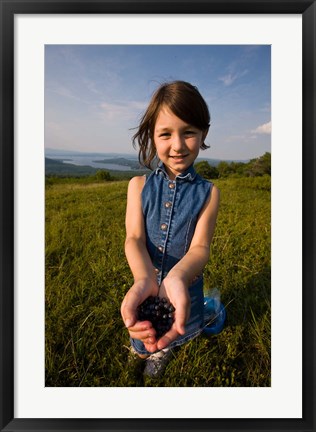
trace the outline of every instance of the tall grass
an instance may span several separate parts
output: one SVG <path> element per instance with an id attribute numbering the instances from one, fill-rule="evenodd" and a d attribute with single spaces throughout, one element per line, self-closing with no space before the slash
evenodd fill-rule
<path id="1" fill-rule="evenodd" d="M 181 347 L 167 367 L 165 375 L 158 380 L 144 379 L 135 365 L 127 366 L 129 339 L 120 316 L 120 304 L 126 292 L 132 283 L 132 277 L 124 255 L 125 228 L 124 224 L 126 200 L 127 181 L 89 184 L 53 184 L 46 189 L 46 386 L 270 386 L 270 177 L 253 179 L 247 178 L 220 180 L 216 182 L 221 191 L 221 205 L 209 261 L 205 270 L 205 292 L 216 287 L 221 291 L 221 299 L 227 309 L 227 321 L 223 331 L 219 335 L 209 338 L 199 337 Z"/>

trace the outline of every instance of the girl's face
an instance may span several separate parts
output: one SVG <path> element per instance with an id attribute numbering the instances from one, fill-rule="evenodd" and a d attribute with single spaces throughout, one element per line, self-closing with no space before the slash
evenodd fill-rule
<path id="1" fill-rule="evenodd" d="M 201 145 L 202 145 L 207 134 L 207 131 L 203 131 L 195 127 L 188 124 L 179 118 L 167 107 L 162 107 L 157 118 L 154 130 L 154 141 L 156 148 L 158 157 L 164 164 L 169 177 L 173 180 L 177 175 L 182 173 L 194 162 L 198 155 Z"/>

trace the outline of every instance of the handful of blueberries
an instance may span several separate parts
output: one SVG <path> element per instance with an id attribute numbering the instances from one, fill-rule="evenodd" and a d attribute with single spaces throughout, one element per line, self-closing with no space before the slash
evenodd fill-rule
<path id="1" fill-rule="evenodd" d="M 168 331 L 169 331 L 174 321 L 174 313 L 175 309 L 173 305 L 171 304 L 167 298 L 163 298 L 156 296 L 149 296 L 143 303 L 139 305 L 137 311 L 138 315 L 138 319 L 141 321 L 149 320 L 152 324 L 156 332 L 157 339 L 164 335 Z"/>

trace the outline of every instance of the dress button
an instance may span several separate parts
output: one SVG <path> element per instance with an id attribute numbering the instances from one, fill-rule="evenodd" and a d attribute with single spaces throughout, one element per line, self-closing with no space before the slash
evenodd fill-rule
<path id="1" fill-rule="evenodd" d="M 163 231 L 167 230 L 167 224 L 163 223 L 163 225 L 162 223 L 160 227 Z"/>
<path id="2" fill-rule="evenodd" d="M 159 273 L 159 269 L 157 268 L 154 269 L 154 270 L 157 275 Z"/>
<path id="3" fill-rule="evenodd" d="M 170 202 L 165 202 L 165 204 L 164 204 L 166 208 L 170 208 L 172 205 L 172 203 Z"/>
<path id="4" fill-rule="evenodd" d="M 163 252 L 163 247 L 162 246 L 158 246 L 158 250 L 161 252 Z"/>
<path id="5" fill-rule="evenodd" d="M 170 189 L 174 189 L 175 188 L 175 184 L 173 183 L 169 183 L 169 185 L 168 185 Z"/>

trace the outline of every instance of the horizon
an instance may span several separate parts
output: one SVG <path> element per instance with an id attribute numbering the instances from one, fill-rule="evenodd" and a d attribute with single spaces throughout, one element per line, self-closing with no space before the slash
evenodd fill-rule
<path id="1" fill-rule="evenodd" d="M 78 156 L 95 155 L 104 156 L 111 155 L 117 157 L 133 157 L 138 160 L 138 154 L 126 152 L 117 152 L 111 151 L 107 152 L 101 151 L 74 150 L 70 149 L 45 148 L 45 158 L 49 158 L 52 156 L 58 156 L 60 157 L 64 155 L 65 157 L 70 156 L 74 156 L 74 157 Z M 203 157 L 203 152 L 200 152 L 196 160 L 201 160 L 199 159 L 206 160 L 222 161 L 233 162 L 242 162 L 246 163 L 256 158 L 240 159 L 227 159 L 217 158 L 206 156 L 208 157 Z M 264 154 L 262 154 L 255 158 L 263 157 Z"/>
<path id="2" fill-rule="evenodd" d="M 179 79 L 188 81 L 197 86 L 209 107 L 211 118 L 211 126 L 206 142 L 211 148 L 200 153 L 199 158 L 227 160 L 248 160 L 262 156 L 266 152 L 271 152 L 271 47 L 267 45 L 45 45 L 45 148 L 56 148 L 61 150 L 94 153 L 114 153 L 133 154 L 132 136 L 141 116 L 146 108 L 153 92 L 161 82 Z"/>

